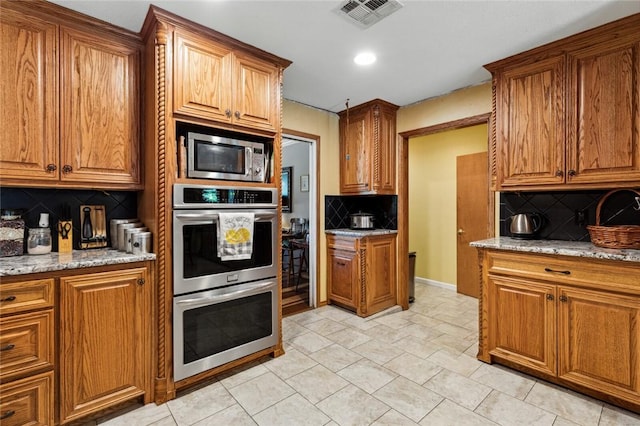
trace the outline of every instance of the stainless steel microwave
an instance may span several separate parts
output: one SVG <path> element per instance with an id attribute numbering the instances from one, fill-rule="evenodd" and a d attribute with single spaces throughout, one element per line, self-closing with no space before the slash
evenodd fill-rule
<path id="1" fill-rule="evenodd" d="M 225 180 L 257 182 L 265 182 L 268 157 L 266 151 L 266 147 L 264 143 L 248 141 L 198 133 L 190 132 L 187 135 L 187 177 L 194 178 L 216 179 Z"/>

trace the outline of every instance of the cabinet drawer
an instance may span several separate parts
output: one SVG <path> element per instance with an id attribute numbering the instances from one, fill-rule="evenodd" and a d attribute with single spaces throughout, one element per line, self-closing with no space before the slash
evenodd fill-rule
<path id="1" fill-rule="evenodd" d="M 54 388 L 53 383 L 53 372 L 48 372 L 43 374 L 1 385 L 0 386 L 0 423 L 4 426 L 33 425 L 54 425 L 53 412 L 53 393 Z"/>
<path id="2" fill-rule="evenodd" d="M 16 313 L 36 309 L 48 307 L 52 307 L 54 302 L 54 279 L 45 279 L 39 280 L 25 281 L 0 285 L 0 314 Z"/>
<path id="3" fill-rule="evenodd" d="M 328 248 L 339 250 L 352 251 L 357 251 L 359 239 L 355 237 L 340 236 L 332 235 L 327 235 L 327 244 Z"/>
<path id="4" fill-rule="evenodd" d="M 640 274 L 640 264 L 632 262 L 611 261 L 595 259 L 587 259 L 578 257 L 556 256 L 526 253 L 500 252 L 488 252 L 488 274 L 516 276 L 546 280 L 556 283 L 573 284 L 589 287 L 640 294 L 640 282 L 638 278 Z"/>
<path id="5" fill-rule="evenodd" d="M 0 380 L 4 381 L 11 378 L 53 366 L 54 360 L 54 316 L 53 309 L 0 318 Z"/>

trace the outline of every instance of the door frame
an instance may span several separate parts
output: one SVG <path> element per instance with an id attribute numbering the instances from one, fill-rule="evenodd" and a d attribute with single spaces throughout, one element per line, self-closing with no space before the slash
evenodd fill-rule
<path id="1" fill-rule="evenodd" d="M 283 128 L 282 133 L 282 139 L 289 139 L 301 141 L 310 144 L 309 175 L 309 199 L 310 203 L 309 210 L 309 253 L 307 254 L 309 261 L 309 306 L 312 308 L 318 308 L 319 292 L 319 242 L 318 238 L 320 227 L 319 220 L 318 207 L 320 204 L 320 193 L 319 189 L 320 175 L 320 136 L 289 129 Z"/>
<path id="2" fill-rule="evenodd" d="M 425 136 L 449 130 L 454 130 L 481 124 L 487 124 L 487 128 L 491 130 L 491 112 L 477 115 L 434 125 L 398 133 L 397 140 L 398 176 L 398 251 L 397 262 L 398 266 L 397 279 L 398 284 L 397 293 L 398 304 L 404 309 L 409 309 L 407 286 L 399 284 L 408 282 L 408 272 L 409 265 L 407 253 L 409 252 L 409 225 L 408 191 L 409 187 L 408 158 L 409 138 Z M 486 191 L 489 200 L 487 230 L 490 237 L 495 236 L 495 203 L 494 196 L 489 184 Z M 490 137 L 488 133 L 487 137 L 488 153 L 488 170 L 490 171 L 491 156 L 490 143 Z"/>

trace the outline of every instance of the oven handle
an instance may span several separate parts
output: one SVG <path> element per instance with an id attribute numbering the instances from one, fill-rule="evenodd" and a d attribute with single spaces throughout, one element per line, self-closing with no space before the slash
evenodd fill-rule
<path id="1" fill-rule="evenodd" d="M 176 218 L 181 219 L 216 219 L 220 216 L 216 213 L 180 213 L 175 215 Z M 256 219 L 263 219 L 272 218 L 277 215 L 274 213 L 256 213 L 255 216 Z"/>
<path id="2" fill-rule="evenodd" d="M 177 305 L 184 306 L 197 306 L 223 302 L 228 300 L 240 298 L 238 296 L 246 296 L 254 294 L 261 293 L 264 289 L 274 285 L 274 282 L 267 282 L 251 287 L 252 288 L 231 292 L 216 296 L 187 299 L 175 302 Z"/>

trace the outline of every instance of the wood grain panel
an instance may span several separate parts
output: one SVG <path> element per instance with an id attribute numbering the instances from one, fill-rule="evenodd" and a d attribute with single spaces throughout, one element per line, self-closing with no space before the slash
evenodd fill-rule
<path id="1" fill-rule="evenodd" d="M 327 265 L 328 269 L 327 273 L 328 285 L 328 299 L 332 301 L 355 310 L 358 305 L 358 289 L 359 265 L 357 261 L 357 252 L 353 251 L 345 251 L 328 248 Z"/>
<path id="2" fill-rule="evenodd" d="M 0 10 L 0 75 L 0 104 L 3 110 L 0 119 L 0 177 L 4 179 L 35 179 L 54 182 L 58 180 L 60 169 L 58 147 L 58 60 L 56 52 L 57 40 L 57 25 L 32 17 L 28 17 L 4 7 Z M 55 170 L 47 171 L 47 165 L 55 166 Z"/>
<path id="3" fill-rule="evenodd" d="M 0 385 L 0 412 L 9 416 L 2 420 L 2 426 L 47 425 L 54 425 L 54 372 L 46 373 Z"/>
<path id="4" fill-rule="evenodd" d="M 243 125 L 272 131 L 276 129 L 276 122 L 280 120 L 276 116 L 279 109 L 277 102 L 278 98 L 276 90 L 279 86 L 279 69 L 273 65 L 259 61 L 244 55 L 236 54 L 233 68 L 234 80 L 234 124 Z"/>
<path id="5" fill-rule="evenodd" d="M 371 237 L 367 238 L 366 261 L 366 266 L 365 270 L 366 276 L 366 297 L 367 313 L 372 314 L 383 310 L 396 304 L 396 235 L 389 236 Z"/>
<path id="6" fill-rule="evenodd" d="M 563 301 L 559 305 L 559 349 L 560 353 L 559 376 L 564 379 L 609 393 L 624 393 L 630 398 L 637 398 L 640 394 L 640 371 L 638 356 L 640 352 L 640 300 L 636 297 L 630 297 L 563 287 L 559 290 Z"/>
<path id="7" fill-rule="evenodd" d="M 619 46 L 619 40 L 598 46 L 573 52 L 569 56 L 571 73 L 570 77 L 571 91 L 569 116 L 568 149 L 568 168 L 573 171 L 569 176 L 569 183 L 640 180 L 640 120 L 638 106 L 640 93 L 640 42 Z"/>
<path id="8" fill-rule="evenodd" d="M 65 101 L 61 103 L 61 157 L 63 165 L 61 179 L 77 182 L 103 182 L 136 184 L 140 182 L 138 161 L 140 140 L 139 117 L 140 52 L 137 47 L 111 40 L 107 41 L 97 35 L 90 35 L 67 27 L 61 32 L 63 65 L 61 81 Z M 65 172 L 64 166 L 70 166 L 72 170 Z"/>
<path id="9" fill-rule="evenodd" d="M 23 281 L 12 283 L 3 283 L 0 287 L 0 314 L 16 313 L 31 310 L 49 307 L 52 307 L 54 303 L 54 279 L 44 279 L 42 280 L 35 280 Z"/>

